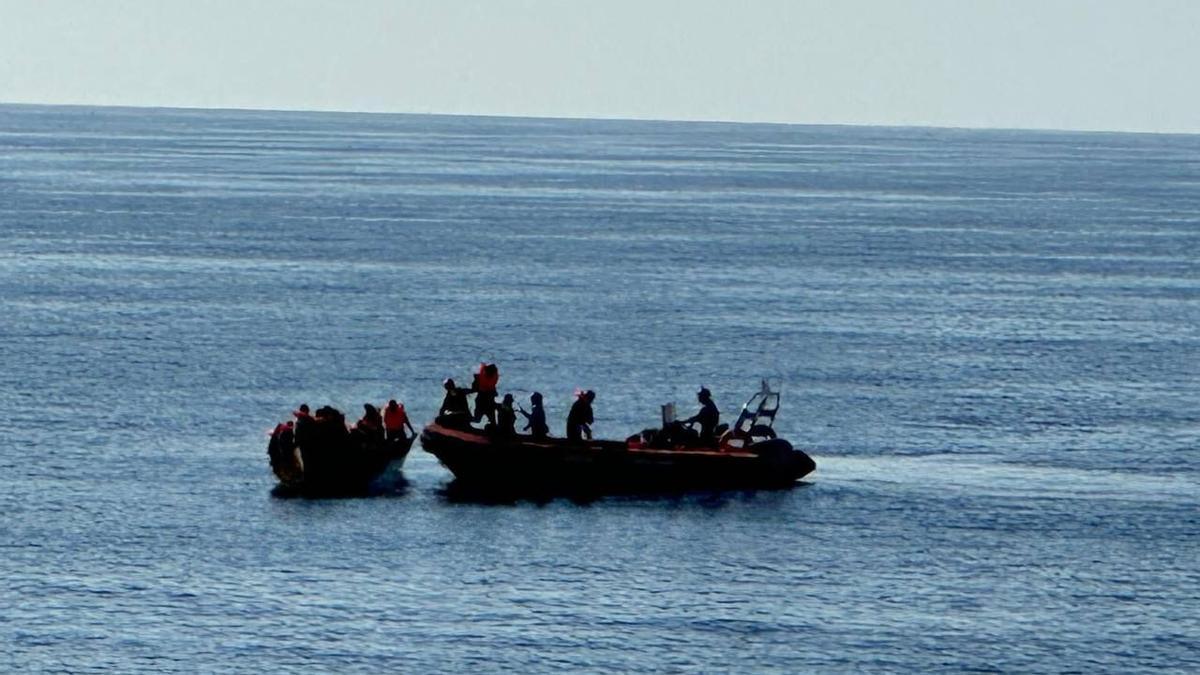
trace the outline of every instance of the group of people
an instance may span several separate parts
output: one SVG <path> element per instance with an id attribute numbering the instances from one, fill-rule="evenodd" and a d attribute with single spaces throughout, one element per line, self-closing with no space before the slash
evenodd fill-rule
<path id="1" fill-rule="evenodd" d="M 497 405 L 499 374 L 496 364 L 481 364 L 470 387 L 459 387 L 453 379 L 445 379 L 444 384 L 445 393 L 436 421 L 444 427 L 470 430 L 472 425 L 487 420 L 486 430 L 499 437 L 506 438 L 516 436 L 517 413 L 524 416 L 526 423 L 523 430 L 535 439 L 543 439 L 549 436 L 542 394 L 535 391 L 530 395 L 530 411 L 518 406 L 514 407 L 514 397 L 507 392 Z M 716 446 L 720 414 L 708 389 L 702 387 L 697 395 L 702 407 L 696 415 L 676 423 L 664 431 L 672 441 L 695 443 L 707 446 Z M 567 416 L 565 436 L 568 440 L 591 440 L 594 416 L 592 407 L 596 394 L 591 390 L 578 391 Z M 472 413 L 468 400 L 470 394 L 475 394 L 475 407 Z M 689 430 L 692 424 L 699 424 L 699 432 Z"/>
<path id="2" fill-rule="evenodd" d="M 530 411 L 516 405 L 512 394 L 507 392 L 497 405 L 499 374 L 495 364 L 481 364 L 470 387 L 459 387 L 453 379 L 444 380 L 445 393 L 437 418 L 438 423 L 449 428 L 469 429 L 472 423 L 479 423 L 487 419 L 486 429 L 498 437 L 511 437 L 516 435 L 517 414 L 523 416 L 526 422 L 523 430 L 536 439 L 549 437 L 542 393 L 534 391 L 530 397 Z M 567 417 L 566 437 L 573 440 L 590 439 L 594 418 L 591 406 L 596 394 L 590 390 L 579 393 Z M 475 408 L 472 413 L 467 397 L 471 394 L 475 394 Z"/>
<path id="3" fill-rule="evenodd" d="M 510 437 L 516 435 L 517 412 L 525 417 L 527 423 L 523 430 L 535 438 L 546 438 L 550 432 L 546 422 L 542 395 L 535 391 L 530 398 L 531 410 L 527 411 L 516 405 L 512 393 L 506 393 L 498 405 L 496 401 L 498 393 L 499 373 L 496 364 L 481 364 L 470 387 L 459 387 L 453 379 L 448 378 L 443 383 L 445 394 L 438 413 L 437 422 L 449 428 L 471 429 L 471 424 L 488 419 L 486 428 L 496 435 L 503 437 Z M 475 394 L 475 409 L 472 413 L 467 396 Z"/>
<path id="4" fill-rule="evenodd" d="M 529 398 L 530 410 L 517 405 L 512 394 L 507 392 L 497 404 L 499 373 L 496 364 L 481 364 L 470 387 L 459 387 L 452 378 L 444 381 L 445 394 L 436 421 L 444 427 L 469 431 L 486 419 L 485 431 L 499 438 L 511 438 L 517 435 L 518 413 L 526 422 L 522 430 L 534 439 L 544 439 L 550 436 L 542 394 L 534 391 Z M 306 404 L 301 404 L 294 414 L 295 419 L 276 426 L 271 439 L 302 442 L 304 438 L 333 440 L 356 434 L 363 440 L 406 441 L 416 434 L 403 405 L 392 398 L 382 410 L 369 403 L 363 405 L 363 416 L 348 428 L 343 413 L 326 405 L 313 413 Z M 702 407 L 695 416 L 669 424 L 655 435 L 654 444 L 716 446 L 718 441 L 720 413 L 708 389 L 702 387 L 696 396 Z M 594 417 L 592 406 L 596 396 L 593 390 L 578 391 L 567 415 L 565 437 L 572 441 L 591 440 Z M 467 399 L 474 394 L 474 411 Z M 698 431 L 690 428 L 698 424 Z"/>
<path id="5" fill-rule="evenodd" d="M 328 440 L 337 440 L 346 436 L 358 435 L 364 440 L 405 441 L 411 438 L 405 431 L 416 434 L 402 403 L 391 398 L 382 412 L 373 404 L 363 404 L 364 413 L 356 423 L 347 428 L 344 415 L 338 410 L 330 406 L 324 406 L 312 412 L 307 404 L 303 403 L 292 413 L 295 419 L 277 425 L 272 433 L 272 439 L 294 439 L 298 443 L 318 437 Z"/>

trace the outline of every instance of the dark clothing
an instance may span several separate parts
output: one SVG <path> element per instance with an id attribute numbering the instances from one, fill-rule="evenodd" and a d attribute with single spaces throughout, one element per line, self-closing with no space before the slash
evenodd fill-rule
<path id="1" fill-rule="evenodd" d="M 382 433 L 383 425 L 383 419 L 378 409 L 370 405 L 364 406 L 364 414 L 357 424 L 359 428 L 371 433 L 378 431 Z"/>
<path id="2" fill-rule="evenodd" d="M 273 466 L 277 463 L 282 461 L 285 456 L 290 455 L 293 450 L 295 445 L 293 427 L 285 424 L 278 424 L 271 437 L 268 448 L 268 452 Z"/>
<path id="3" fill-rule="evenodd" d="M 296 418 L 294 426 L 294 437 L 298 443 L 304 443 L 308 441 L 311 436 L 311 432 L 315 421 L 309 413 L 304 411 L 299 411 L 292 413 Z"/>
<path id="4" fill-rule="evenodd" d="M 716 441 L 715 430 L 719 422 L 719 411 L 715 404 L 710 400 L 704 402 L 700 411 L 694 416 L 684 421 L 687 423 L 698 422 L 700 425 L 699 437 L 701 442 L 707 445 L 711 445 Z"/>
<path id="5" fill-rule="evenodd" d="M 476 393 L 473 421 L 479 422 L 486 416 L 490 423 L 495 424 L 496 420 L 496 400 L 499 375 L 498 370 L 494 364 L 481 364 L 480 370 L 474 377 L 471 391 Z"/>
<path id="6" fill-rule="evenodd" d="M 511 437 L 515 435 L 516 411 L 509 405 L 501 405 L 498 409 L 498 421 L 496 426 L 497 434 L 503 437 Z"/>
<path id="7" fill-rule="evenodd" d="M 464 390 L 455 388 L 447 391 L 438 414 L 446 415 L 469 414 L 469 408 Z"/>
<path id="8" fill-rule="evenodd" d="M 462 427 L 469 426 L 470 418 L 470 412 L 466 396 L 466 390 L 455 388 L 448 389 L 439 411 L 438 422 L 446 425 Z"/>
<path id="9" fill-rule="evenodd" d="M 297 443 L 306 448 L 311 445 L 323 449 L 341 447 L 349 433 L 345 423 L 344 415 L 336 409 L 329 406 L 324 406 L 316 411 L 316 415 L 301 428 L 299 418 L 296 435 Z M 308 463 L 308 453 L 304 459 Z"/>
<path id="10" fill-rule="evenodd" d="M 486 416 L 490 422 L 495 423 L 496 415 L 496 391 L 491 391 L 481 390 L 476 393 L 475 406 L 475 411 L 473 421 L 478 422 Z"/>
<path id="11" fill-rule="evenodd" d="M 540 404 L 534 404 L 532 408 L 531 412 L 520 411 L 527 420 L 527 423 L 524 429 L 529 431 L 534 438 L 544 438 L 548 436 L 549 430 L 546 421 L 544 409 Z"/>
<path id="12" fill-rule="evenodd" d="M 585 426 L 589 427 L 593 422 L 593 414 L 590 402 L 584 397 L 580 397 L 575 401 L 570 410 L 567 419 L 567 424 L 566 435 L 569 440 L 581 440 L 584 433 Z M 588 438 L 590 438 L 590 428 L 588 431 Z"/>

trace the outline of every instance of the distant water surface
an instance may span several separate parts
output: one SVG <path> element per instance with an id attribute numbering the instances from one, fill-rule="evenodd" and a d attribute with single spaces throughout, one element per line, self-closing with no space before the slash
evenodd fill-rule
<path id="1" fill-rule="evenodd" d="M 0 106 L 0 579 L 0 668 L 8 671 L 621 672 L 1113 672 L 1200 671 L 1200 136 L 1180 136 L 13 106 Z M 793 491 L 482 505 L 448 497 L 448 472 L 419 450 L 368 499 L 301 500 L 274 495 L 263 433 L 301 401 L 359 412 L 361 402 L 403 398 L 418 424 L 432 417 L 443 377 L 465 378 L 482 358 L 500 363 L 503 391 L 545 393 L 556 434 L 576 387 L 596 389 L 597 434 L 618 438 L 655 423 L 661 402 L 689 410 L 702 383 L 730 416 L 766 375 L 784 387 L 778 431 L 815 456 L 819 470 Z"/>

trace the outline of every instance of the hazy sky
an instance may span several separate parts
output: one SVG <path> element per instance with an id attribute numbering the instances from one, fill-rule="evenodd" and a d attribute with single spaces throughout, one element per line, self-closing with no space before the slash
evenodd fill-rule
<path id="1" fill-rule="evenodd" d="M 640 118 L 1200 132 L 1200 0 L 674 0 L 447 0 L 419 2 L 366 0 L 0 0 L 0 101 Z"/>

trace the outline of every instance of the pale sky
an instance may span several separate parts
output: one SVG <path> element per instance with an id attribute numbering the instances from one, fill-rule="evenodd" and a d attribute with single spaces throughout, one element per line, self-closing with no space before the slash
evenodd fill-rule
<path id="1" fill-rule="evenodd" d="M 595 0 L 0 0 L 0 102 L 286 109 L 863 124 L 1200 132 L 1200 0 Z"/>

